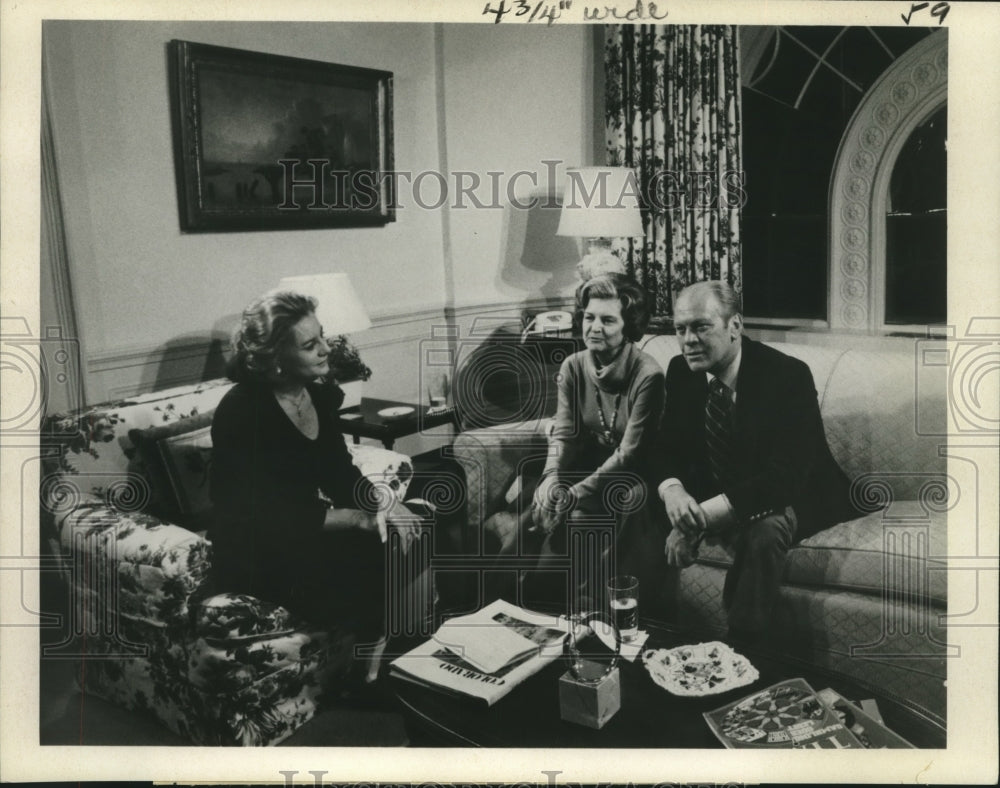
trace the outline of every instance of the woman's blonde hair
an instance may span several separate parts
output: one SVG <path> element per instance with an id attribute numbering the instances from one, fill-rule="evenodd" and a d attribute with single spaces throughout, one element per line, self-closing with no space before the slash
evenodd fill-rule
<path id="1" fill-rule="evenodd" d="M 254 300 L 243 310 L 240 324 L 234 332 L 231 341 L 233 354 L 229 363 L 228 376 L 236 382 L 274 380 L 281 377 L 278 356 L 293 328 L 299 321 L 315 312 L 317 301 L 312 297 L 289 291 L 271 291 Z"/>

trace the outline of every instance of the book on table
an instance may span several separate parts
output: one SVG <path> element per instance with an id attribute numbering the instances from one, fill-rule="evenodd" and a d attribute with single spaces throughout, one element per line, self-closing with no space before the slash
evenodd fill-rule
<path id="1" fill-rule="evenodd" d="M 492 705 L 529 677 L 562 654 L 568 626 L 566 620 L 559 617 L 529 611 L 501 600 L 496 600 L 478 612 L 450 619 L 442 625 L 431 639 L 390 663 L 390 675 L 434 689 L 475 699 Z"/>

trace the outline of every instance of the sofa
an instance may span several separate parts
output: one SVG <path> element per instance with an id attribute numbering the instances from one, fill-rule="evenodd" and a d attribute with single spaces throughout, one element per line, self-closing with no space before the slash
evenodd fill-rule
<path id="1" fill-rule="evenodd" d="M 346 670 L 354 642 L 346 632 L 318 630 L 295 618 L 284 608 L 251 596 L 227 593 L 210 585 L 211 547 L 204 530 L 212 515 L 207 483 L 211 449 L 210 427 L 213 410 L 232 383 L 221 379 L 86 408 L 76 413 L 47 415 L 42 425 L 43 465 L 40 524 L 44 550 L 58 559 L 64 581 L 65 603 L 59 638 L 47 637 L 42 658 L 75 658 L 78 688 L 132 710 L 148 712 L 191 742 L 207 745 L 272 745 L 286 738 L 318 711 L 324 685 Z M 376 484 L 402 501 L 413 473 L 409 457 L 380 448 L 350 445 L 355 464 Z"/>
<path id="2" fill-rule="evenodd" d="M 901 350 L 768 343 L 810 365 L 831 451 L 852 482 L 851 495 L 863 517 L 838 524 L 795 544 L 787 556 L 781 590 L 768 643 L 786 654 L 842 674 L 908 704 L 943 725 L 946 717 L 946 595 L 947 511 L 953 503 L 942 446 L 946 432 L 946 390 L 944 370 L 921 367 L 918 342 L 902 340 Z M 453 452 L 466 473 L 468 488 L 468 551 L 488 561 L 484 522 L 515 500 L 520 471 L 545 454 L 546 420 L 491 425 L 459 434 Z M 676 623 L 712 640 L 726 633 L 726 621 L 721 599 L 724 576 L 733 559 L 722 547 L 705 544 L 692 567 L 664 574 L 662 593 L 674 599 Z M 665 368 L 679 349 L 675 337 L 649 334 L 638 343 Z"/>

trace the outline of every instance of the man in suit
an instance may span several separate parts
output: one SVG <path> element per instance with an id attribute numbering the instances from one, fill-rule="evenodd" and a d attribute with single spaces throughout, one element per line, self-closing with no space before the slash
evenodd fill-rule
<path id="1" fill-rule="evenodd" d="M 674 323 L 682 354 L 671 361 L 665 379 L 666 398 L 662 422 L 658 492 L 671 527 L 664 549 L 670 565 L 684 568 L 692 563 L 703 538 L 716 539 L 732 548 L 734 562 L 727 575 L 723 595 L 732 639 L 756 639 L 765 630 L 780 587 L 785 555 L 793 542 L 852 516 L 847 479 L 831 455 L 825 437 L 812 375 L 806 364 L 742 335 L 743 323 L 737 294 L 726 283 L 716 281 L 693 284 L 680 293 L 675 305 Z"/>

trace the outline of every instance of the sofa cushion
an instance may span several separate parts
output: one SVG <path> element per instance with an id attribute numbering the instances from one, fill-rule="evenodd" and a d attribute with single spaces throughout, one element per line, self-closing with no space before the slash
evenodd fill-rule
<path id="1" fill-rule="evenodd" d="M 893 599 L 904 599 L 911 595 L 928 598 L 938 605 L 947 606 L 946 575 L 947 536 L 945 514 L 926 511 L 916 502 L 899 502 L 889 511 L 894 514 L 891 519 L 884 512 L 876 512 L 820 532 L 802 541 L 790 551 L 786 565 L 785 583 L 812 586 L 879 596 L 884 594 Z"/>
<path id="2" fill-rule="evenodd" d="M 913 349 L 908 352 L 877 353 L 853 350 L 843 354 L 829 380 L 823 400 L 822 415 L 829 446 L 835 458 L 850 479 L 867 487 L 882 486 L 895 501 L 917 500 L 935 492 L 945 483 L 946 461 L 941 450 L 945 442 L 941 430 L 946 422 L 946 380 L 942 368 L 921 366 Z M 856 494 L 863 497 L 867 494 L 862 490 Z"/>
<path id="3" fill-rule="evenodd" d="M 346 671 L 354 639 L 347 631 L 324 631 L 299 629 L 269 637 L 253 639 L 241 638 L 225 641 L 220 641 L 198 638 L 189 646 L 187 679 L 196 687 L 218 693 L 234 692 L 255 685 L 271 676 L 280 675 L 290 667 L 304 670 L 314 668 L 319 661 L 327 662 L 331 655 L 337 655 L 335 661 Z"/>
<path id="4" fill-rule="evenodd" d="M 221 641 L 250 640 L 264 636 L 275 636 L 290 633 L 294 628 L 292 615 L 284 607 L 244 594 L 224 593 L 203 599 L 196 605 L 194 613 L 194 630 L 196 634 L 209 640 Z"/>
<path id="5" fill-rule="evenodd" d="M 209 492 L 209 470 L 211 458 L 211 426 L 214 410 L 155 427 L 129 430 L 128 436 L 142 457 L 148 475 L 154 487 L 153 510 L 156 514 L 173 520 L 194 530 L 203 530 L 207 525 L 212 508 Z"/>

